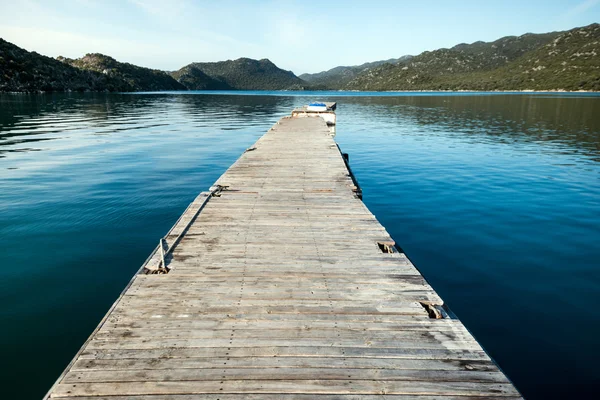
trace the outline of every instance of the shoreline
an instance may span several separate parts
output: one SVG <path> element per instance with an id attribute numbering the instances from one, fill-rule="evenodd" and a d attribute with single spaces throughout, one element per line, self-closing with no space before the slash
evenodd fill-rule
<path id="1" fill-rule="evenodd" d="M 102 94 L 124 94 L 147 93 L 181 93 L 179 94 L 203 92 L 201 94 L 208 94 L 212 93 L 217 94 L 227 93 L 264 92 L 297 93 L 377 93 L 385 94 L 394 93 L 480 93 L 484 94 L 489 93 L 525 94 L 530 93 L 575 93 L 600 94 L 600 91 L 580 90 L 574 91 L 559 89 L 537 90 L 530 89 L 518 90 L 492 90 L 488 91 L 476 90 L 397 90 L 375 91 L 347 90 L 289 90 L 283 89 L 277 90 L 255 89 L 249 89 L 245 90 L 171 90 L 149 91 L 129 91 L 123 92 L 115 91 L 113 92 L 105 90 L 95 91 L 74 91 L 70 90 L 60 91 L 0 91 L 0 95 L 5 94 L 21 95 L 58 94 L 70 94 L 74 93 L 85 94 Z"/>

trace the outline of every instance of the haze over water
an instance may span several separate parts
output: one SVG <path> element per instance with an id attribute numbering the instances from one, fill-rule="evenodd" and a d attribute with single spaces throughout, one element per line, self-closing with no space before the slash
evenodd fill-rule
<path id="1" fill-rule="evenodd" d="M 243 152 L 292 108 L 314 99 L 338 102 L 337 142 L 350 156 L 350 164 L 364 192 L 364 201 L 430 283 L 528 399 L 587 398 L 600 378 L 598 370 L 600 325 L 600 160 L 600 96 L 588 94 L 397 94 L 251 92 L 221 93 L 184 92 L 151 94 L 0 95 L 0 261 L 4 275 L 0 283 L 0 339 L 7 351 L 0 371 L 10 398 L 40 398 L 52 385 L 154 247 L 196 195 L 210 186 Z"/>

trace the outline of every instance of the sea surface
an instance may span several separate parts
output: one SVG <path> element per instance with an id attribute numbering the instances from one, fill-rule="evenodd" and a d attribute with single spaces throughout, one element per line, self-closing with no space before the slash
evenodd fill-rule
<path id="1" fill-rule="evenodd" d="M 153 248 L 196 195 L 210 186 L 240 154 L 294 107 L 313 100 L 338 101 L 337 142 L 350 156 L 350 163 L 364 193 L 364 201 L 450 307 L 528 399 L 596 397 L 600 383 L 600 96 L 589 94 L 357 93 L 229 92 L 176 92 L 168 93 L 0 95 L 0 329 L 2 398 L 39 399 L 52 385 Z"/>

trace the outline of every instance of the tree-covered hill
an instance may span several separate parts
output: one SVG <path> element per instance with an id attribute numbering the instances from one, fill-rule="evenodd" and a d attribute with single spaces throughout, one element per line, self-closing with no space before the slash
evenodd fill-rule
<path id="1" fill-rule="evenodd" d="M 62 57 L 55 59 L 34 52 L 30 52 L 0 38 L 0 92 L 76 91 L 140 91 L 163 90 L 185 90 L 184 86 L 180 84 L 165 72 L 119 62 L 112 58 L 101 54 L 89 54 L 79 59 L 69 59 Z"/>
<path id="2" fill-rule="evenodd" d="M 190 64 L 177 71 L 171 72 L 171 76 L 188 89 L 191 90 L 230 90 L 231 88 L 228 84 L 223 81 L 216 79 L 214 79 L 202 71 L 199 67 L 194 64 Z"/>
<path id="3" fill-rule="evenodd" d="M 262 90 L 302 90 L 307 84 L 291 72 L 280 69 L 268 59 L 257 60 L 246 58 L 238 58 L 240 59 L 217 62 L 192 63 L 170 74 L 189 89 L 195 90 L 204 89 Z"/>
<path id="4" fill-rule="evenodd" d="M 120 62 L 109 56 L 96 53 L 91 53 L 77 59 L 61 57 L 54 59 L 34 52 L 30 52 L 0 38 L 0 91 L 28 92 L 49 91 L 150 91 L 173 90 L 269 90 L 304 89 L 307 84 L 292 73 L 281 69 L 267 59 L 257 60 L 242 58 L 236 60 L 210 63 L 193 63 L 171 73 Z"/>
<path id="5" fill-rule="evenodd" d="M 490 43 L 478 42 L 471 44 L 461 44 L 449 49 L 442 49 L 430 52 L 425 52 L 408 60 L 394 65 L 388 64 L 362 73 L 342 88 L 352 90 L 550 90 L 600 90 L 600 25 L 593 24 L 588 26 L 567 31 L 542 34 L 527 34 L 517 37 L 506 37 Z"/>
<path id="6" fill-rule="evenodd" d="M 0 38 L 0 93 L 9 91 L 16 92 L 59 91 L 64 91 L 68 90 L 77 91 L 89 90 L 93 91 L 108 90 L 119 90 L 119 82 L 99 73 L 79 69 L 61 62 L 52 58 L 41 55 L 35 52 L 30 52 Z"/>
<path id="7" fill-rule="evenodd" d="M 119 62 L 112 57 L 97 53 L 90 53 L 81 58 L 75 59 L 70 59 L 59 56 L 58 60 L 82 70 L 91 71 L 100 73 L 120 82 L 122 86 L 122 91 L 149 91 L 172 90 L 186 90 L 186 88 L 167 73 L 163 71 L 137 66 L 132 64 Z"/>
<path id="8" fill-rule="evenodd" d="M 357 66 L 339 66 L 326 71 L 310 74 L 306 73 L 299 76 L 302 79 L 307 82 L 313 87 L 324 89 L 338 89 L 342 88 L 346 85 L 353 79 L 361 73 L 384 64 L 395 64 L 408 60 L 413 56 L 407 55 L 399 58 L 365 63 Z"/>

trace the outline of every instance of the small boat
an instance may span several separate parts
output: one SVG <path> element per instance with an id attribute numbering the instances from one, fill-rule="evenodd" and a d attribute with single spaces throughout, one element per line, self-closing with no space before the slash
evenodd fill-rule
<path id="1" fill-rule="evenodd" d="M 326 103 L 318 102 L 311 102 L 307 107 L 307 111 L 318 112 L 324 112 L 328 111 L 328 107 Z"/>

